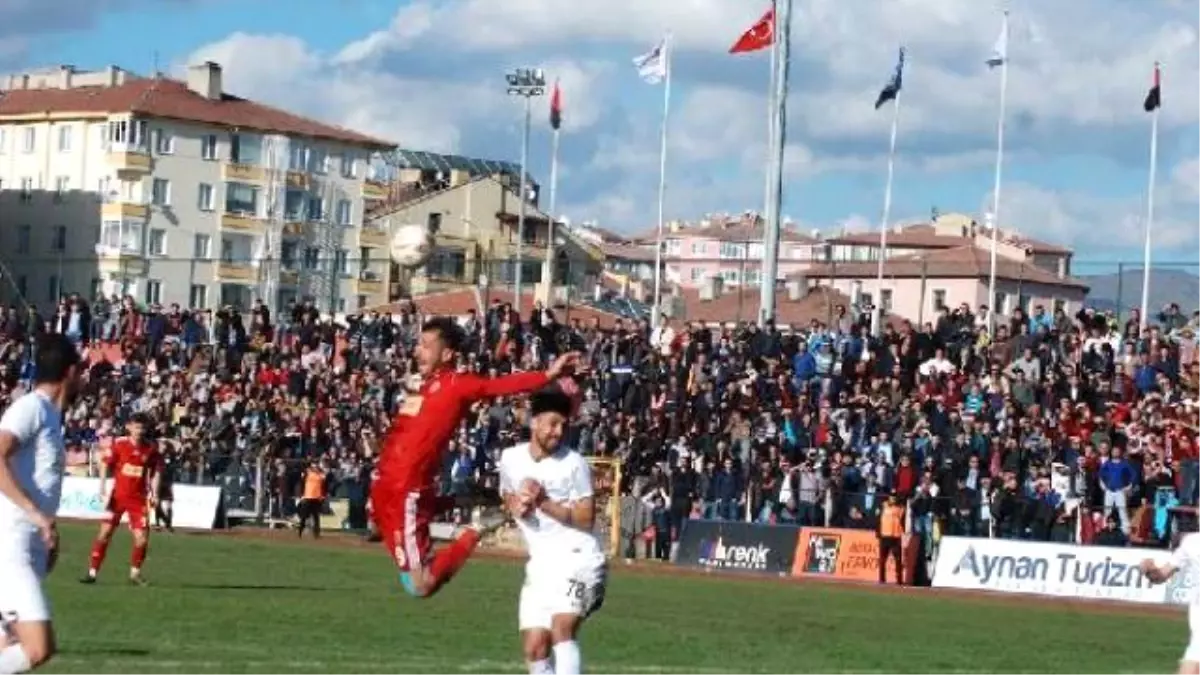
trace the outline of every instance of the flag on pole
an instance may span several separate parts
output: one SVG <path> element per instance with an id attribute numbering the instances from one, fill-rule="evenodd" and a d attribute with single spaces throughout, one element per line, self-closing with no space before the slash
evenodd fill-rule
<path id="1" fill-rule="evenodd" d="M 991 69 L 1002 65 L 1006 63 L 1008 59 L 1007 53 L 1008 49 L 1009 34 L 1008 13 L 1005 11 L 1000 33 L 994 45 L 991 56 L 987 59 L 986 63 Z"/>
<path id="2" fill-rule="evenodd" d="M 891 78 L 879 93 L 875 105 L 876 111 L 887 102 L 896 99 L 902 88 L 902 83 L 903 69 L 905 61 L 905 48 L 900 46 L 898 60 Z"/>
<path id="3" fill-rule="evenodd" d="M 560 129 L 562 118 L 561 96 L 559 83 L 556 79 L 550 99 L 550 105 L 549 120 L 551 128 L 556 131 Z"/>
<path id="4" fill-rule="evenodd" d="M 1160 65 L 1156 62 L 1154 67 L 1152 85 L 1147 94 L 1144 100 L 1143 107 L 1146 112 L 1152 112 L 1161 106 L 1161 80 Z"/>
<path id="5" fill-rule="evenodd" d="M 646 82 L 650 84 L 657 84 L 663 81 L 667 75 L 667 39 L 664 38 L 660 43 L 649 52 L 633 59 L 634 64 L 638 71 L 639 76 Z"/>
<path id="6" fill-rule="evenodd" d="M 774 44 L 775 32 L 775 11 L 773 6 L 750 28 L 744 32 L 729 50 L 730 54 L 748 53 L 764 49 Z"/>

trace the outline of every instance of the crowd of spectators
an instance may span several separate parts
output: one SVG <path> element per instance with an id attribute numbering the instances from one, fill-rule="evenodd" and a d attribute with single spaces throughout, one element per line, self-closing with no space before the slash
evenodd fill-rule
<path id="1" fill-rule="evenodd" d="M 1136 312 L 1125 320 L 1087 308 L 1073 315 L 1039 306 L 989 318 L 986 307 L 945 309 L 924 326 L 894 319 L 873 337 L 868 316 L 842 305 L 828 323 L 817 319 L 802 327 L 710 327 L 669 320 L 653 331 L 642 320 L 584 324 L 539 307 L 523 318 L 499 301 L 459 319 L 471 342 L 458 367 L 488 375 L 538 367 L 564 348 L 584 351 L 589 369 L 579 377 L 585 397 L 569 440 L 587 455 L 621 460 L 625 546 L 670 542 L 689 517 L 871 529 L 887 494 L 908 502 L 913 531 L 931 547 L 939 533 L 1121 545 L 1165 543 L 1174 508 L 1196 505 L 1198 492 L 1197 416 L 1200 404 L 1196 318 L 1172 305 L 1143 325 Z M 90 376 L 82 396 L 67 416 L 70 463 L 86 472 L 100 449 L 135 411 L 153 415 L 174 481 L 223 484 L 229 509 L 267 504 L 275 517 L 290 517 L 302 470 L 314 461 L 329 474 L 332 493 L 351 502 L 350 526 L 362 527 L 373 459 L 414 369 L 411 350 L 423 319 L 420 306 L 407 302 L 388 314 L 369 312 L 333 324 L 305 301 L 273 315 L 263 304 L 215 311 L 139 306 L 130 298 L 86 300 L 70 295 L 46 316 L 37 307 L 0 309 L 0 398 L 7 400 L 24 389 L 32 376 L 27 337 L 41 330 L 64 332 L 88 352 Z M 464 496 L 494 488 L 496 455 L 525 434 L 520 400 L 499 399 L 474 408 L 446 454 L 443 491 Z"/>

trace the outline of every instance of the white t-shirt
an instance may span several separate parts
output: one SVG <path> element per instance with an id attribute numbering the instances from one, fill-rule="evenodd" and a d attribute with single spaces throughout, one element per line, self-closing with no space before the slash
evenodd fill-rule
<path id="1" fill-rule="evenodd" d="M 35 391 L 23 396 L 8 408 L 0 419 L 0 429 L 14 435 L 18 445 L 16 452 L 8 461 L 16 482 L 34 502 L 39 510 L 53 517 L 57 512 L 60 499 L 65 463 L 62 414 L 57 405 L 42 393 Z M 0 533 L 8 542 L 10 534 L 28 532 L 32 525 L 26 513 L 6 497 L 0 494 Z"/>
<path id="2" fill-rule="evenodd" d="M 566 448 L 561 449 L 537 462 L 532 456 L 529 443 L 523 443 L 505 450 L 501 456 L 499 467 L 501 492 L 517 492 L 525 479 L 533 479 L 542 485 L 548 500 L 556 502 L 576 502 L 593 496 L 590 466 L 579 452 Z M 525 540 L 529 556 L 528 570 L 560 566 L 565 559 L 576 560 L 589 558 L 604 559 L 595 534 L 562 524 L 537 509 L 529 517 L 516 521 Z"/>
<path id="3" fill-rule="evenodd" d="M 1173 553 L 1171 564 L 1178 569 L 1177 576 L 1192 573 L 1200 569 L 1200 533 L 1190 533 L 1183 536 L 1179 545 Z M 1200 589 L 1192 588 L 1188 605 L 1189 627 L 1194 640 L 1200 636 Z"/>

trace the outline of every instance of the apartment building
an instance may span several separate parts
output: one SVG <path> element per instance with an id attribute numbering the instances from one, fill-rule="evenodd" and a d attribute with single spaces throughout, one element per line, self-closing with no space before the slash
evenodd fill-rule
<path id="1" fill-rule="evenodd" d="M 0 284 L 0 298 L 46 305 L 63 293 L 129 294 L 139 301 L 197 307 L 247 306 L 257 297 L 279 308 L 294 298 L 311 297 L 326 311 L 345 311 L 387 301 L 388 233 L 364 224 L 367 206 L 388 196 L 386 186 L 371 176 L 371 155 L 392 148 L 389 143 L 244 99 L 223 91 L 221 65 L 207 62 L 188 69 L 186 80 L 139 76 L 116 67 L 86 73 L 65 65 L 57 70 L 16 74 L 0 80 L 0 260 L 9 283 Z"/>
<path id="2" fill-rule="evenodd" d="M 385 230 L 404 224 L 422 224 L 436 233 L 436 250 L 426 266 L 410 274 L 394 270 L 395 281 L 405 294 L 417 295 L 480 286 L 500 288 L 515 286 L 517 262 L 520 199 L 515 184 L 520 182 L 510 174 L 483 175 L 462 169 L 446 172 L 443 180 L 435 184 L 403 184 L 393 188 L 394 197 L 384 206 L 370 212 L 370 226 Z M 550 256 L 551 217 L 538 208 L 534 190 L 527 200 L 523 236 L 520 240 L 522 281 L 525 290 L 533 291 L 538 300 L 548 303 L 576 300 L 569 295 L 594 287 L 602 269 L 604 255 L 600 247 L 582 239 L 561 223 L 554 230 L 555 245 Z"/>

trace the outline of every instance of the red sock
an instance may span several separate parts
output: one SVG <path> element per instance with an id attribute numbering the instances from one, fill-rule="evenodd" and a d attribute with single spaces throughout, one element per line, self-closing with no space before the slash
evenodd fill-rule
<path id="1" fill-rule="evenodd" d="M 465 529 L 449 547 L 439 551 L 434 555 L 429 571 L 434 583 L 425 597 L 432 596 L 454 577 L 464 565 L 479 543 L 480 537 L 479 533 L 473 529 Z"/>
<path id="2" fill-rule="evenodd" d="M 89 566 L 89 571 L 98 573 L 101 568 L 105 558 L 109 541 L 99 539 L 94 542 L 91 550 Z"/>
<path id="3" fill-rule="evenodd" d="M 140 570 L 146 558 L 148 546 L 148 542 L 142 545 L 134 545 L 131 557 L 131 566 L 133 569 Z"/>

